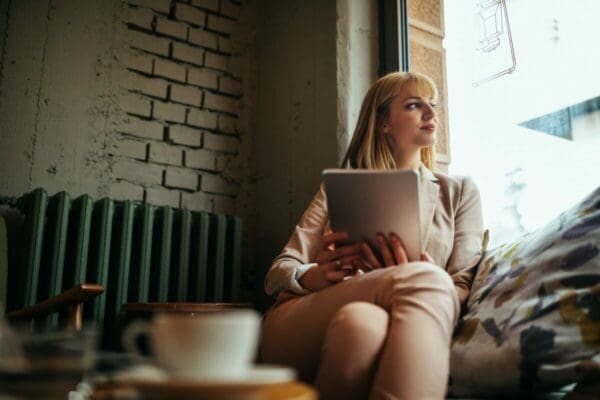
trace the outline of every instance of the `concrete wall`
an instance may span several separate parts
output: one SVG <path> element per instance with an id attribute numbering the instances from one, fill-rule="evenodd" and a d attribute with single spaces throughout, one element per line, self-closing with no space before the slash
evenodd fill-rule
<path id="1" fill-rule="evenodd" d="M 371 83 L 376 79 L 378 60 L 376 10 L 374 2 L 355 0 L 323 1 L 319 0 L 264 1 L 259 3 L 259 27 L 257 43 L 258 93 L 255 145 L 256 167 L 256 201 L 257 217 L 256 252 L 257 278 L 256 295 L 264 305 L 268 302 L 263 293 L 262 280 L 273 259 L 287 241 L 291 232 L 317 190 L 321 179 L 321 169 L 338 166 L 344 154 L 357 117 L 362 99 Z"/>

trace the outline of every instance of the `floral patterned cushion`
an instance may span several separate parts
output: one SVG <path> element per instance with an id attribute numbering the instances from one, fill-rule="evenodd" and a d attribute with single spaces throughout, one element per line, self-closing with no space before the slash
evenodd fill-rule
<path id="1" fill-rule="evenodd" d="M 528 233 L 511 243 L 507 243 L 485 252 L 474 280 L 468 302 L 467 312 L 459 322 L 452 344 L 449 394 L 464 396 L 483 396 L 553 390 L 575 381 L 600 381 L 600 187 L 583 201 L 543 227 Z"/>

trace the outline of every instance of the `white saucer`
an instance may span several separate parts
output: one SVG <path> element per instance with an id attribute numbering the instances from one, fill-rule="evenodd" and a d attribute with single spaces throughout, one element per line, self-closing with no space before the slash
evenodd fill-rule
<path id="1" fill-rule="evenodd" d="M 283 383 L 293 381 L 296 377 L 296 373 L 293 369 L 281 366 L 264 364 L 258 364 L 236 376 L 197 376 L 193 378 L 185 377 L 178 377 L 175 375 L 169 375 L 163 372 L 153 371 L 147 367 L 143 370 L 130 370 L 129 373 L 122 375 L 118 381 L 131 383 L 146 385 L 165 385 L 184 386 L 207 385 L 260 385 L 276 383 Z"/>

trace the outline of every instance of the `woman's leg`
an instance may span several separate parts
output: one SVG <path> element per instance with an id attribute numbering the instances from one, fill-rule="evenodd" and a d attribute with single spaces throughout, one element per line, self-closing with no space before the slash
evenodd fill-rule
<path id="1" fill-rule="evenodd" d="M 315 383 L 317 389 L 322 399 L 367 399 L 380 354 L 388 331 L 389 315 L 384 309 L 371 303 L 363 302 L 351 302 L 340 308 L 335 314 L 326 331 L 325 337 L 321 351 L 321 359 Z"/>
<path id="2" fill-rule="evenodd" d="M 450 338 L 459 313 L 459 302 L 451 279 L 442 268 L 425 262 L 412 262 L 359 275 L 321 291 L 289 300 L 269 311 L 264 319 L 261 343 L 261 355 L 264 362 L 293 366 L 297 370 L 301 379 L 313 383 L 322 357 L 322 349 L 328 328 L 336 312 L 349 302 L 362 301 L 378 305 L 389 313 L 389 329 L 373 385 L 372 398 L 391 399 L 443 398 L 446 389 Z"/>

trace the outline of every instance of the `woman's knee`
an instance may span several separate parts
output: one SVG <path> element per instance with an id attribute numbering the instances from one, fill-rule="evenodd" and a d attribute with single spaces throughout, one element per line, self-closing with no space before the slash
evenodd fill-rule
<path id="1" fill-rule="evenodd" d="M 355 301 L 342 306 L 334 315 L 327 331 L 342 331 L 334 333 L 337 335 L 345 335 L 356 336 L 359 341 L 361 337 L 368 337 L 372 339 L 386 337 L 389 320 L 389 316 L 388 312 L 378 305 L 369 302 Z"/>
<path id="2" fill-rule="evenodd" d="M 419 283 L 425 283 L 434 284 L 443 290 L 454 291 L 454 284 L 450 276 L 445 269 L 432 263 L 421 261 L 416 261 L 394 266 L 388 267 L 384 269 L 385 272 L 381 278 L 386 281 L 418 284 Z"/>

